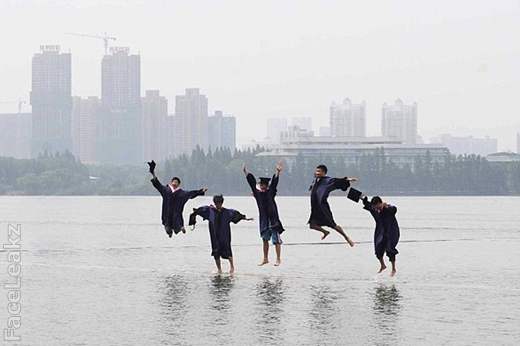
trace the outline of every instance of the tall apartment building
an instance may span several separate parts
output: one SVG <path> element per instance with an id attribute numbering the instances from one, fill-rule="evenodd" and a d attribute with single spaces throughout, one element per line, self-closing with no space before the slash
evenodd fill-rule
<path id="1" fill-rule="evenodd" d="M 366 104 L 364 100 L 361 104 L 353 104 L 349 98 L 345 98 L 341 104 L 333 102 L 330 108 L 330 122 L 331 136 L 336 137 L 366 137 Z"/>
<path id="2" fill-rule="evenodd" d="M 44 45 L 40 47 L 40 52 L 35 54 L 32 59 L 32 87 L 30 101 L 32 108 L 32 139 L 31 152 L 33 158 L 44 151 L 53 153 L 55 152 L 72 151 L 71 124 L 72 101 L 71 92 L 71 53 L 60 53 L 60 45 Z"/>
<path id="3" fill-rule="evenodd" d="M 101 102 L 99 97 L 92 96 L 87 98 L 73 97 L 72 121 L 73 154 L 84 163 L 93 163 L 97 162 L 96 153 L 97 128 L 96 127 L 97 120 L 101 109 Z"/>
<path id="4" fill-rule="evenodd" d="M 100 162 L 120 164 L 138 163 L 142 162 L 143 154 L 141 125 L 140 68 L 140 55 L 131 55 L 128 47 L 112 47 L 109 54 L 104 56 L 102 60 L 102 96 L 101 100 L 102 108 L 98 118 L 98 126 L 97 157 Z"/>
<path id="5" fill-rule="evenodd" d="M 271 118 L 267 120 L 267 138 L 268 142 L 273 143 L 280 143 L 282 133 L 286 132 L 288 129 L 288 123 L 287 118 Z"/>
<path id="6" fill-rule="evenodd" d="M 382 111 L 382 135 L 385 137 L 400 139 L 404 144 L 416 144 L 418 134 L 417 127 L 417 102 L 409 105 L 404 104 L 402 100 L 397 99 L 393 105 L 383 104 Z"/>
<path id="7" fill-rule="evenodd" d="M 224 116 L 222 111 L 215 111 L 214 115 L 208 118 L 209 121 L 208 132 L 210 149 L 214 150 L 218 148 L 228 148 L 233 151 L 236 147 L 236 121 L 235 117 L 231 116 Z"/>
<path id="8" fill-rule="evenodd" d="M 167 126 L 168 110 L 168 104 L 167 99 L 163 96 L 161 96 L 159 90 L 146 90 L 144 99 L 142 97 L 142 124 L 143 150 L 144 160 L 163 160 L 168 156 L 167 149 L 167 140 L 168 130 Z"/>
<path id="9" fill-rule="evenodd" d="M 32 117 L 31 113 L 9 113 L 7 114 L 0 114 L 0 133 L 2 134 L 0 137 L 0 156 L 11 157 L 19 159 L 27 159 L 31 157 L 31 149 Z"/>
<path id="10" fill-rule="evenodd" d="M 185 154 L 190 155 L 197 146 L 206 151 L 209 145 L 208 136 L 208 100 L 206 96 L 200 93 L 199 88 L 189 88 L 185 90 L 185 94 L 176 96 L 175 115 L 177 126 L 177 130 L 175 134 L 178 138 L 177 150 L 179 154 Z"/>

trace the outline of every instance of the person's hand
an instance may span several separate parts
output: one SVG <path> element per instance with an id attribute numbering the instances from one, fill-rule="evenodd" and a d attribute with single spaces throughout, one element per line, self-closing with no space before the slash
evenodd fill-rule
<path id="1" fill-rule="evenodd" d="M 243 220 L 248 221 L 254 221 L 254 218 L 246 218 Z"/>
<path id="2" fill-rule="evenodd" d="M 283 169 L 283 165 L 282 161 L 279 161 L 277 164 L 275 170 L 276 168 L 276 173 L 279 175 Z"/>
<path id="3" fill-rule="evenodd" d="M 347 181 L 352 182 L 357 182 L 358 180 L 358 178 L 356 177 L 347 177 L 347 179 L 346 177 Z"/>
<path id="4" fill-rule="evenodd" d="M 154 169 L 155 171 L 156 164 L 154 160 L 151 161 L 146 163 L 149 165 L 149 172 L 152 174 L 154 174 Z"/>
<path id="5" fill-rule="evenodd" d="M 208 188 L 202 188 L 201 191 L 202 189 L 203 193 L 206 193 L 208 190 Z"/>
<path id="6" fill-rule="evenodd" d="M 362 200 L 364 204 L 368 204 L 369 203 L 367 195 L 366 197 L 365 195 L 362 199 Z"/>
<path id="7" fill-rule="evenodd" d="M 242 169 L 243 172 L 246 176 L 248 174 L 246 164 L 243 164 Z"/>

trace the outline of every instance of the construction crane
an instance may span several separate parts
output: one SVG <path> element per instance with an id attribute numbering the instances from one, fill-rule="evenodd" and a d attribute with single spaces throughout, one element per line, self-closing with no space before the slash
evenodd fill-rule
<path id="1" fill-rule="evenodd" d="M 102 35 L 93 35 L 89 34 L 73 33 L 65 33 L 68 35 L 91 38 L 100 39 L 104 41 L 104 45 L 105 55 L 107 55 L 108 51 L 109 41 L 116 41 L 117 37 L 109 36 L 106 32 Z"/>

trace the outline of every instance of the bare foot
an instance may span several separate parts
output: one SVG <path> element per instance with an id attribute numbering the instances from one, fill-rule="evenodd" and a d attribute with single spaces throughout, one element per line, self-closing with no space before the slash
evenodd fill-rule
<path id="1" fill-rule="evenodd" d="M 235 270 L 234 266 L 233 268 L 232 266 L 229 271 L 229 274 L 232 274 L 230 275 L 234 274 Z"/>
<path id="2" fill-rule="evenodd" d="M 329 231 L 324 230 L 322 231 L 323 233 L 323 237 L 322 235 L 321 240 L 324 240 L 330 233 Z"/>
<path id="3" fill-rule="evenodd" d="M 218 275 L 222 274 L 222 270 L 220 268 L 218 271 L 217 269 L 217 274 L 220 274 Z"/>
<path id="4" fill-rule="evenodd" d="M 281 262 L 281 260 L 279 259 L 277 259 L 275 264 L 273 265 L 276 266 L 280 266 Z"/>
<path id="5" fill-rule="evenodd" d="M 385 270 L 387 268 L 386 265 L 381 265 L 380 270 L 379 268 L 378 274 Z"/>
<path id="6" fill-rule="evenodd" d="M 390 274 L 390 277 L 394 277 L 396 275 L 396 271 L 397 270 L 393 269 Z"/>
<path id="7" fill-rule="evenodd" d="M 269 263 L 270 262 L 266 259 L 265 259 L 260 263 L 259 262 L 258 266 L 262 266 Z"/>
<path id="8" fill-rule="evenodd" d="M 354 247 L 355 243 L 353 240 L 351 240 L 347 235 L 346 239 L 347 243 L 351 246 L 349 247 Z"/>

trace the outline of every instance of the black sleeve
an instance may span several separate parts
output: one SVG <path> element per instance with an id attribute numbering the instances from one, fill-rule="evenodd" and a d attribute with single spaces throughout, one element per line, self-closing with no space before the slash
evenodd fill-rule
<path id="1" fill-rule="evenodd" d="M 233 214 L 231 219 L 231 223 L 232 222 L 235 224 L 246 218 L 246 216 L 235 210 L 234 209 Z"/>
<path id="2" fill-rule="evenodd" d="M 165 187 L 165 186 L 161 184 L 157 177 L 155 177 L 151 179 L 151 181 L 152 185 L 158 190 L 161 195 L 163 195 Z"/>
<path id="3" fill-rule="evenodd" d="M 348 178 L 346 177 L 342 178 L 333 178 L 333 188 L 334 190 L 339 189 L 343 190 L 341 191 L 346 191 L 350 186 L 350 182 L 346 179 Z"/>
<path id="4" fill-rule="evenodd" d="M 256 179 L 252 173 L 248 173 L 246 176 L 246 179 L 253 193 L 257 192 L 256 191 Z"/>
<path id="5" fill-rule="evenodd" d="M 272 194 L 275 195 L 276 195 L 277 191 L 277 188 L 279 180 L 279 175 L 275 174 L 274 174 L 271 180 L 271 183 L 269 189 L 270 189 Z"/>

